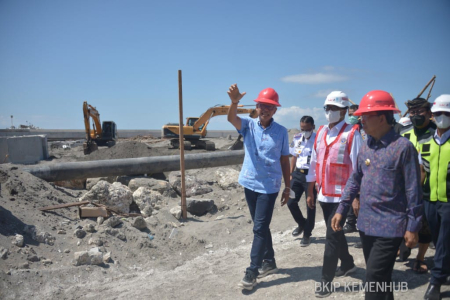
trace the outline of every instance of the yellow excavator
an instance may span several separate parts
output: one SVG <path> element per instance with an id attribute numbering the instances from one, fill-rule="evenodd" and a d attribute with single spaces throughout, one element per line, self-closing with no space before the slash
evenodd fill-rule
<path id="1" fill-rule="evenodd" d="M 184 145 L 184 149 L 190 150 L 192 146 L 210 151 L 216 150 L 214 142 L 201 139 L 206 137 L 207 132 L 206 128 L 211 118 L 220 115 L 227 115 L 230 106 L 226 105 L 217 105 L 210 108 L 199 117 L 188 117 L 185 126 L 183 123 Z M 168 123 L 162 127 L 162 138 L 171 139 L 170 142 L 171 147 L 175 148 L 179 148 L 179 123 Z M 258 114 L 255 108 L 243 108 L 243 105 L 239 105 L 237 109 L 237 114 L 244 114 L 248 113 L 254 119 Z"/>
<path id="2" fill-rule="evenodd" d="M 86 134 L 86 141 L 83 145 L 84 154 L 86 155 L 98 149 L 98 146 L 106 146 L 111 147 L 115 145 L 117 138 L 117 130 L 116 123 L 112 121 L 104 121 L 102 124 L 100 121 L 100 115 L 96 108 L 90 105 L 85 101 L 83 104 L 83 111 Z M 93 127 L 91 130 L 90 123 L 90 117 L 93 121 L 92 126 Z"/>

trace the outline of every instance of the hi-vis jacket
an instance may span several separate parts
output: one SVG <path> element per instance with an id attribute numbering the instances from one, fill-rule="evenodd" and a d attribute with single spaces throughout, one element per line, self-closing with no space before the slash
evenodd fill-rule
<path id="1" fill-rule="evenodd" d="M 352 166 L 352 162 L 350 158 L 350 153 L 354 135 L 358 128 L 355 126 L 348 124 L 344 124 L 335 140 L 328 145 L 326 139 L 328 128 L 322 126 L 318 129 L 314 145 L 314 149 L 317 154 L 317 158 L 315 167 L 316 179 L 316 185 L 318 192 L 321 188 L 323 196 L 336 197 L 341 197 L 344 188 L 349 177 L 353 170 Z M 348 131 L 345 130 L 349 126 L 354 128 Z"/>
<path id="2" fill-rule="evenodd" d="M 423 187 L 423 195 L 424 199 L 435 202 L 436 201 L 449 202 L 450 194 L 450 138 L 444 143 L 440 145 L 436 142 L 434 136 L 430 136 L 429 138 L 420 140 L 417 149 L 421 156 L 422 160 L 422 164 L 426 173 L 425 181 Z"/>

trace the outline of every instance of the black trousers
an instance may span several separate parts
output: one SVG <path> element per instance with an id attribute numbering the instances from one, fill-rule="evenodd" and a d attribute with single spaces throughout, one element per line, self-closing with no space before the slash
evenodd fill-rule
<path id="1" fill-rule="evenodd" d="M 290 198 L 287 203 L 287 205 L 294 219 L 298 225 L 304 227 L 304 237 L 310 237 L 314 228 L 315 222 L 316 209 L 310 209 L 306 204 L 307 218 L 305 219 L 301 211 L 299 206 L 299 202 L 304 192 L 307 198 L 308 183 L 306 180 L 306 174 L 296 170 L 292 173 L 291 188 L 295 194 L 295 199 Z M 316 201 L 317 192 L 314 188 L 314 201 Z"/>
<path id="2" fill-rule="evenodd" d="M 385 238 L 365 235 L 365 233 L 360 231 L 360 235 L 363 247 L 363 252 L 366 264 L 366 275 L 365 282 L 369 288 L 371 282 L 378 283 L 381 285 L 374 284 L 374 288 L 367 290 L 366 288 L 365 297 L 366 300 L 372 299 L 376 300 L 383 299 L 394 299 L 393 293 L 394 289 L 394 286 L 391 279 L 396 257 L 397 251 L 404 237 Z"/>
<path id="3" fill-rule="evenodd" d="M 334 278 L 338 263 L 338 260 L 341 260 L 341 267 L 346 270 L 352 268 L 354 265 L 354 261 L 348 250 L 348 245 L 343 230 L 335 232 L 331 227 L 331 221 L 340 203 L 328 203 L 320 202 L 327 228 L 326 231 L 326 239 L 322 271 L 322 281 L 327 282 L 332 282 Z M 345 218 L 340 222 L 342 227 L 345 222 Z"/>
<path id="4" fill-rule="evenodd" d="M 434 266 L 431 270 L 431 275 L 430 283 L 439 285 L 445 283 L 448 276 L 450 276 L 450 202 L 445 203 L 440 201 L 432 202 L 424 200 L 424 208 L 431 231 L 433 242 L 435 246 Z"/>
<path id="5" fill-rule="evenodd" d="M 357 219 L 356 215 L 354 213 L 353 207 L 350 207 L 349 211 L 347 215 L 347 219 L 346 223 L 353 227 L 356 227 Z"/>

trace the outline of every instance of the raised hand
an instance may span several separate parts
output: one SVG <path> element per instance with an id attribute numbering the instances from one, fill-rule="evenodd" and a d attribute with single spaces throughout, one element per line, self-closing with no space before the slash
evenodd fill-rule
<path id="1" fill-rule="evenodd" d="M 232 102 L 232 103 L 237 104 L 242 98 L 246 93 L 247 92 L 243 92 L 242 95 L 239 91 L 239 87 L 238 89 L 237 84 L 232 84 L 234 85 L 231 85 L 227 93 L 228 93 L 229 96 Z"/>

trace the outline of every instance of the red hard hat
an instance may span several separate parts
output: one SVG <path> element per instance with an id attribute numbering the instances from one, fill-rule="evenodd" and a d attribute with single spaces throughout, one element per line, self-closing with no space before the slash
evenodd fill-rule
<path id="1" fill-rule="evenodd" d="M 279 97 L 277 93 L 274 89 L 270 88 L 266 88 L 260 92 L 257 99 L 253 101 L 260 103 L 265 103 L 274 105 L 278 106 L 282 106 L 279 103 Z"/>
<path id="2" fill-rule="evenodd" d="M 354 112 L 354 115 L 359 116 L 365 113 L 379 111 L 392 111 L 395 113 L 399 113 L 400 111 L 396 106 L 395 102 L 391 94 L 385 91 L 379 90 L 371 91 L 364 96 L 361 101 L 358 110 Z"/>

